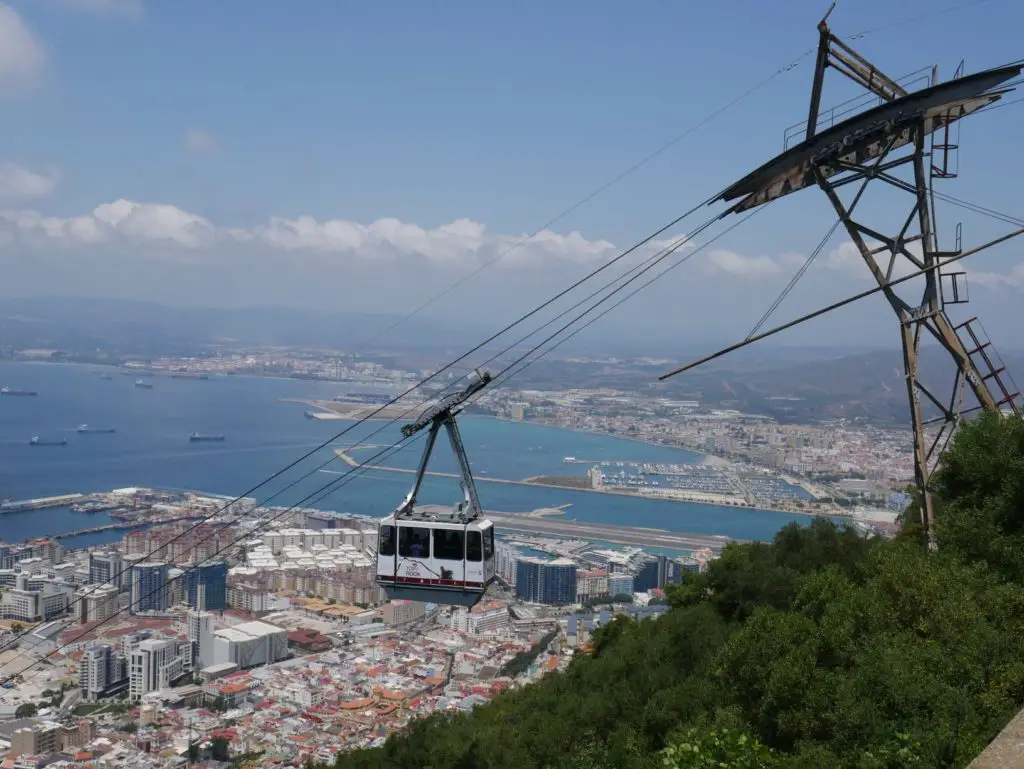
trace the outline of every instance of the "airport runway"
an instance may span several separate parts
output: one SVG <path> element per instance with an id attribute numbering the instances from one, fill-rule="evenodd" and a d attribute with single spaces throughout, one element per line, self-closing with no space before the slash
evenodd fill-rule
<path id="1" fill-rule="evenodd" d="M 679 533 L 661 529 L 654 529 L 533 517 L 525 514 L 489 513 L 486 514 L 499 530 L 526 532 L 564 538 L 594 540 L 620 544 L 690 551 L 702 548 L 709 548 L 715 553 L 719 552 L 730 539 L 723 536 L 709 536 Z"/>
<path id="2" fill-rule="evenodd" d="M 691 551 L 702 548 L 709 548 L 717 554 L 729 541 L 741 541 L 722 536 L 689 534 L 660 529 L 564 520 L 553 517 L 544 517 L 530 513 L 513 513 L 486 511 L 485 513 L 499 531 L 513 531 L 545 535 L 556 538 L 589 540 L 636 546 Z M 428 510 L 434 505 L 417 505 L 417 509 Z M 450 507 L 437 506 L 438 511 L 450 512 Z"/>

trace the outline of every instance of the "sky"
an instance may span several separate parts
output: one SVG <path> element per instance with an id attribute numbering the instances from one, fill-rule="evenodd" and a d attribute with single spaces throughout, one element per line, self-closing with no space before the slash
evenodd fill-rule
<path id="1" fill-rule="evenodd" d="M 783 3 L 574 0 L 513 3 L 279 3 L 268 0 L 11 0 L 0 5 L 0 297 L 77 296 L 145 299 L 180 306 L 304 306 L 319 309 L 406 313 L 460 283 L 420 312 L 492 329 L 536 306 L 781 151 L 786 128 L 806 118 L 818 23 L 828 3 L 806 0 Z M 583 333 L 684 341 L 744 337 L 836 220 L 823 194 L 814 188 L 772 204 L 704 249 L 700 244 L 739 220 L 732 216 L 690 240 L 661 266 L 687 260 Z M 895 77 L 937 64 L 940 78 L 949 78 L 963 57 L 968 73 L 1021 59 L 1024 6 L 1015 0 L 845 0 L 830 17 L 832 28 L 865 55 Z M 939 183 L 941 192 L 1022 218 L 1021 103 L 966 120 L 960 141 L 960 178 Z M 950 314 L 982 316 L 993 339 L 1013 344 L 1024 316 L 1023 238 L 964 262 L 972 302 Z M 782 321 L 873 285 L 864 264 L 840 227 L 771 320 Z M 877 297 L 786 334 L 794 343 L 897 345 L 898 329 L 890 307 Z M 552 307 L 558 312 L 706 221 L 718 208 L 702 208 Z M 950 249 L 957 221 L 966 246 L 999 235 L 1012 226 L 939 203 L 941 245 Z M 867 209 L 891 229 L 908 214 L 906 199 L 881 195 Z M 854 93 L 832 72 L 822 103 L 828 108 Z"/>

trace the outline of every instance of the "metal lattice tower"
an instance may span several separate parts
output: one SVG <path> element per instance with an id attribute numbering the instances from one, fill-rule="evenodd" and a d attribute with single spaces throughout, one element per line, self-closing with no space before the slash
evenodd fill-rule
<path id="1" fill-rule="evenodd" d="M 921 523 L 930 545 L 934 546 L 934 508 L 929 481 L 943 449 L 965 413 L 978 409 L 999 410 L 1021 416 L 1021 397 L 976 317 L 955 325 L 946 312 L 947 305 L 967 303 L 966 272 L 942 269 L 945 261 L 963 253 L 959 225 L 954 250 L 942 251 L 938 244 L 933 181 L 955 177 L 956 144 L 950 130 L 957 120 L 998 100 L 1010 88 L 998 88 L 1022 72 L 1020 63 L 964 76 L 959 68 L 953 80 L 939 84 L 934 68 L 927 86 L 912 93 L 831 33 L 825 17 L 818 26 L 819 42 L 807 123 L 803 140 L 726 190 L 719 199 L 743 198 L 725 213 L 745 211 L 813 184 L 823 191 L 898 319 L 913 431 L 915 479 L 922 496 Z M 839 123 L 824 126 L 820 109 L 826 73 L 830 68 L 856 84 L 875 105 Z M 906 206 L 899 228 L 886 234 L 884 225 L 871 223 L 871 213 L 862 205 L 865 191 L 873 182 L 901 193 Z M 933 338 L 957 368 L 952 387 L 947 390 L 922 381 L 919 363 L 922 338 Z M 927 273 L 898 287 L 892 284 L 900 275 L 928 269 Z M 961 405 L 967 387 L 978 404 L 964 410 Z M 853 184 L 853 194 L 844 202 L 839 189 Z M 938 417 L 926 419 L 921 400 Z"/>

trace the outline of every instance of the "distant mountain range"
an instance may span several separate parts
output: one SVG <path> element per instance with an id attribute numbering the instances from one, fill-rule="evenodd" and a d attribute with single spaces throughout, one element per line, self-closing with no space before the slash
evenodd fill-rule
<path id="1" fill-rule="evenodd" d="M 486 318 L 471 318 L 464 324 L 430 318 L 422 314 L 401 323 L 402 313 L 332 313 L 277 307 L 243 309 L 179 308 L 141 301 L 52 298 L 0 300 L 0 347 L 57 349 L 79 360 L 115 361 L 122 358 L 207 354 L 215 347 L 280 347 L 312 349 L 348 349 L 412 370 L 441 366 L 482 341 L 492 330 Z M 602 337 L 568 345 L 525 369 L 510 385 L 536 388 L 599 387 L 637 390 L 772 416 L 783 422 L 803 422 L 841 417 L 866 419 L 876 423 L 908 424 L 909 414 L 900 351 L 800 346 L 753 345 L 659 384 L 657 376 L 717 348 L 711 339 L 697 348 L 666 350 L 664 344 Z M 920 366 L 924 379 L 941 398 L 948 398 L 953 380 L 953 365 L 939 347 L 924 347 Z M 1024 353 L 1000 349 L 1006 368 L 1024 383 Z M 964 409 L 976 405 L 972 393 L 964 389 Z M 497 370 L 515 356 L 514 351 L 495 364 Z M 540 341 L 538 337 L 525 343 L 520 353 Z M 926 417 L 938 412 L 926 407 Z"/>
<path id="2" fill-rule="evenodd" d="M 78 351 L 100 348 L 128 354 L 183 354 L 212 345 L 271 347 L 275 346 L 341 349 L 365 344 L 404 316 L 399 314 L 327 313 L 297 308 L 265 307 L 247 309 L 181 308 L 140 301 L 55 298 L 0 299 L 0 341 L 10 347 L 56 349 Z M 387 338 L 373 345 L 395 347 L 477 341 L 471 329 L 462 329 L 452 324 L 419 316 L 388 331 Z"/>
<path id="3" fill-rule="evenodd" d="M 464 322 L 433 318 L 424 312 L 404 320 L 411 307 L 388 313 L 325 312 L 294 307 L 218 308 L 180 308 L 144 301 L 58 297 L 0 299 L 0 344 L 20 349 L 38 348 L 80 352 L 101 349 L 127 355 L 185 355 L 213 345 L 345 349 L 361 351 L 422 349 L 457 356 L 500 329 L 508 321 L 487 316 L 468 316 Z M 642 336 L 615 335 L 612 328 L 606 334 L 576 337 L 558 351 L 559 356 L 570 354 L 629 357 L 694 355 L 734 340 L 705 339 L 700 348 L 684 349 Z M 833 348 L 808 346 L 780 347 L 769 344 L 745 349 L 736 354 L 737 359 L 767 361 L 816 359 L 837 353 Z M 537 326 L 536 320 L 495 343 L 502 348 Z M 553 331 L 553 327 L 524 342 L 524 352 Z"/>

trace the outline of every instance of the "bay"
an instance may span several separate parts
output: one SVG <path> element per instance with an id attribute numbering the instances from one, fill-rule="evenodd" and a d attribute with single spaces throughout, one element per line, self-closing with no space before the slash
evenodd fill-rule
<path id="1" fill-rule="evenodd" d="M 0 386 L 38 391 L 38 397 L 0 396 L 0 498 L 22 499 L 133 486 L 185 489 L 235 496 L 247 491 L 324 442 L 330 443 L 253 494 L 259 501 L 277 505 L 301 504 L 335 511 L 382 517 L 397 505 L 409 488 L 412 476 L 372 470 L 354 473 L 334 455 L 334 448 L 350 449 L 355 459 L 410 469 L 418 464 L 421 441 L 391 456 L 371 459 L 379 450 L 400 439 L 400 423 L 325 421 L 304 418 L 305 406 L 281 398 L 324 399 L 364 386 L 282 379 L 217 376 L 207 380 L 173 379 L 163 374 L 144 379 L 153 389 L 135 388 L 135 378 L 108 367 L 54 364 L 4 363 L 0 365 Z M 569 490 L 487 483 L 488 477 L 518 480 L 528 476 L 584 474 L 589 465 L 562 463 L 563 456 L 592 460 L 694 462 L 699 454 L 612 437 L 525 423 L 466 416 L 459 422 L 485 509 L 513 512 L 568 505 L 565 517 L 582 521 L 662 528 L 696 534 L 714 534 L 743 539 L 767 539 L 789 521 L 808 522 L 805 516 L 692 503 L 639 499 Z M 0 540 L 11 542 L 98 525 L 109 519 L 103 514 L 74 514 L 67 508 L 0 515 Z M 451 503 L 460 497 L 455 479 L 427 478 L 419 497 L 422 502 Z M 442 437 L 430 469 L 454 473 L 455 461 Z M 68 539 L 70 546 L 83 546 L 120 538 L 119 532 Z M 224 434 L 224 443 L 189 443 L 191 432 Z M 33 436 L 68 439 L 66 446 L 30 446 L 29 439 Z M 80 434 L 75 431 L 82 422 L 96 428 L 115 428 L 113 434 Z M 380 448 L 359 448 L 361 442 Z"/>

